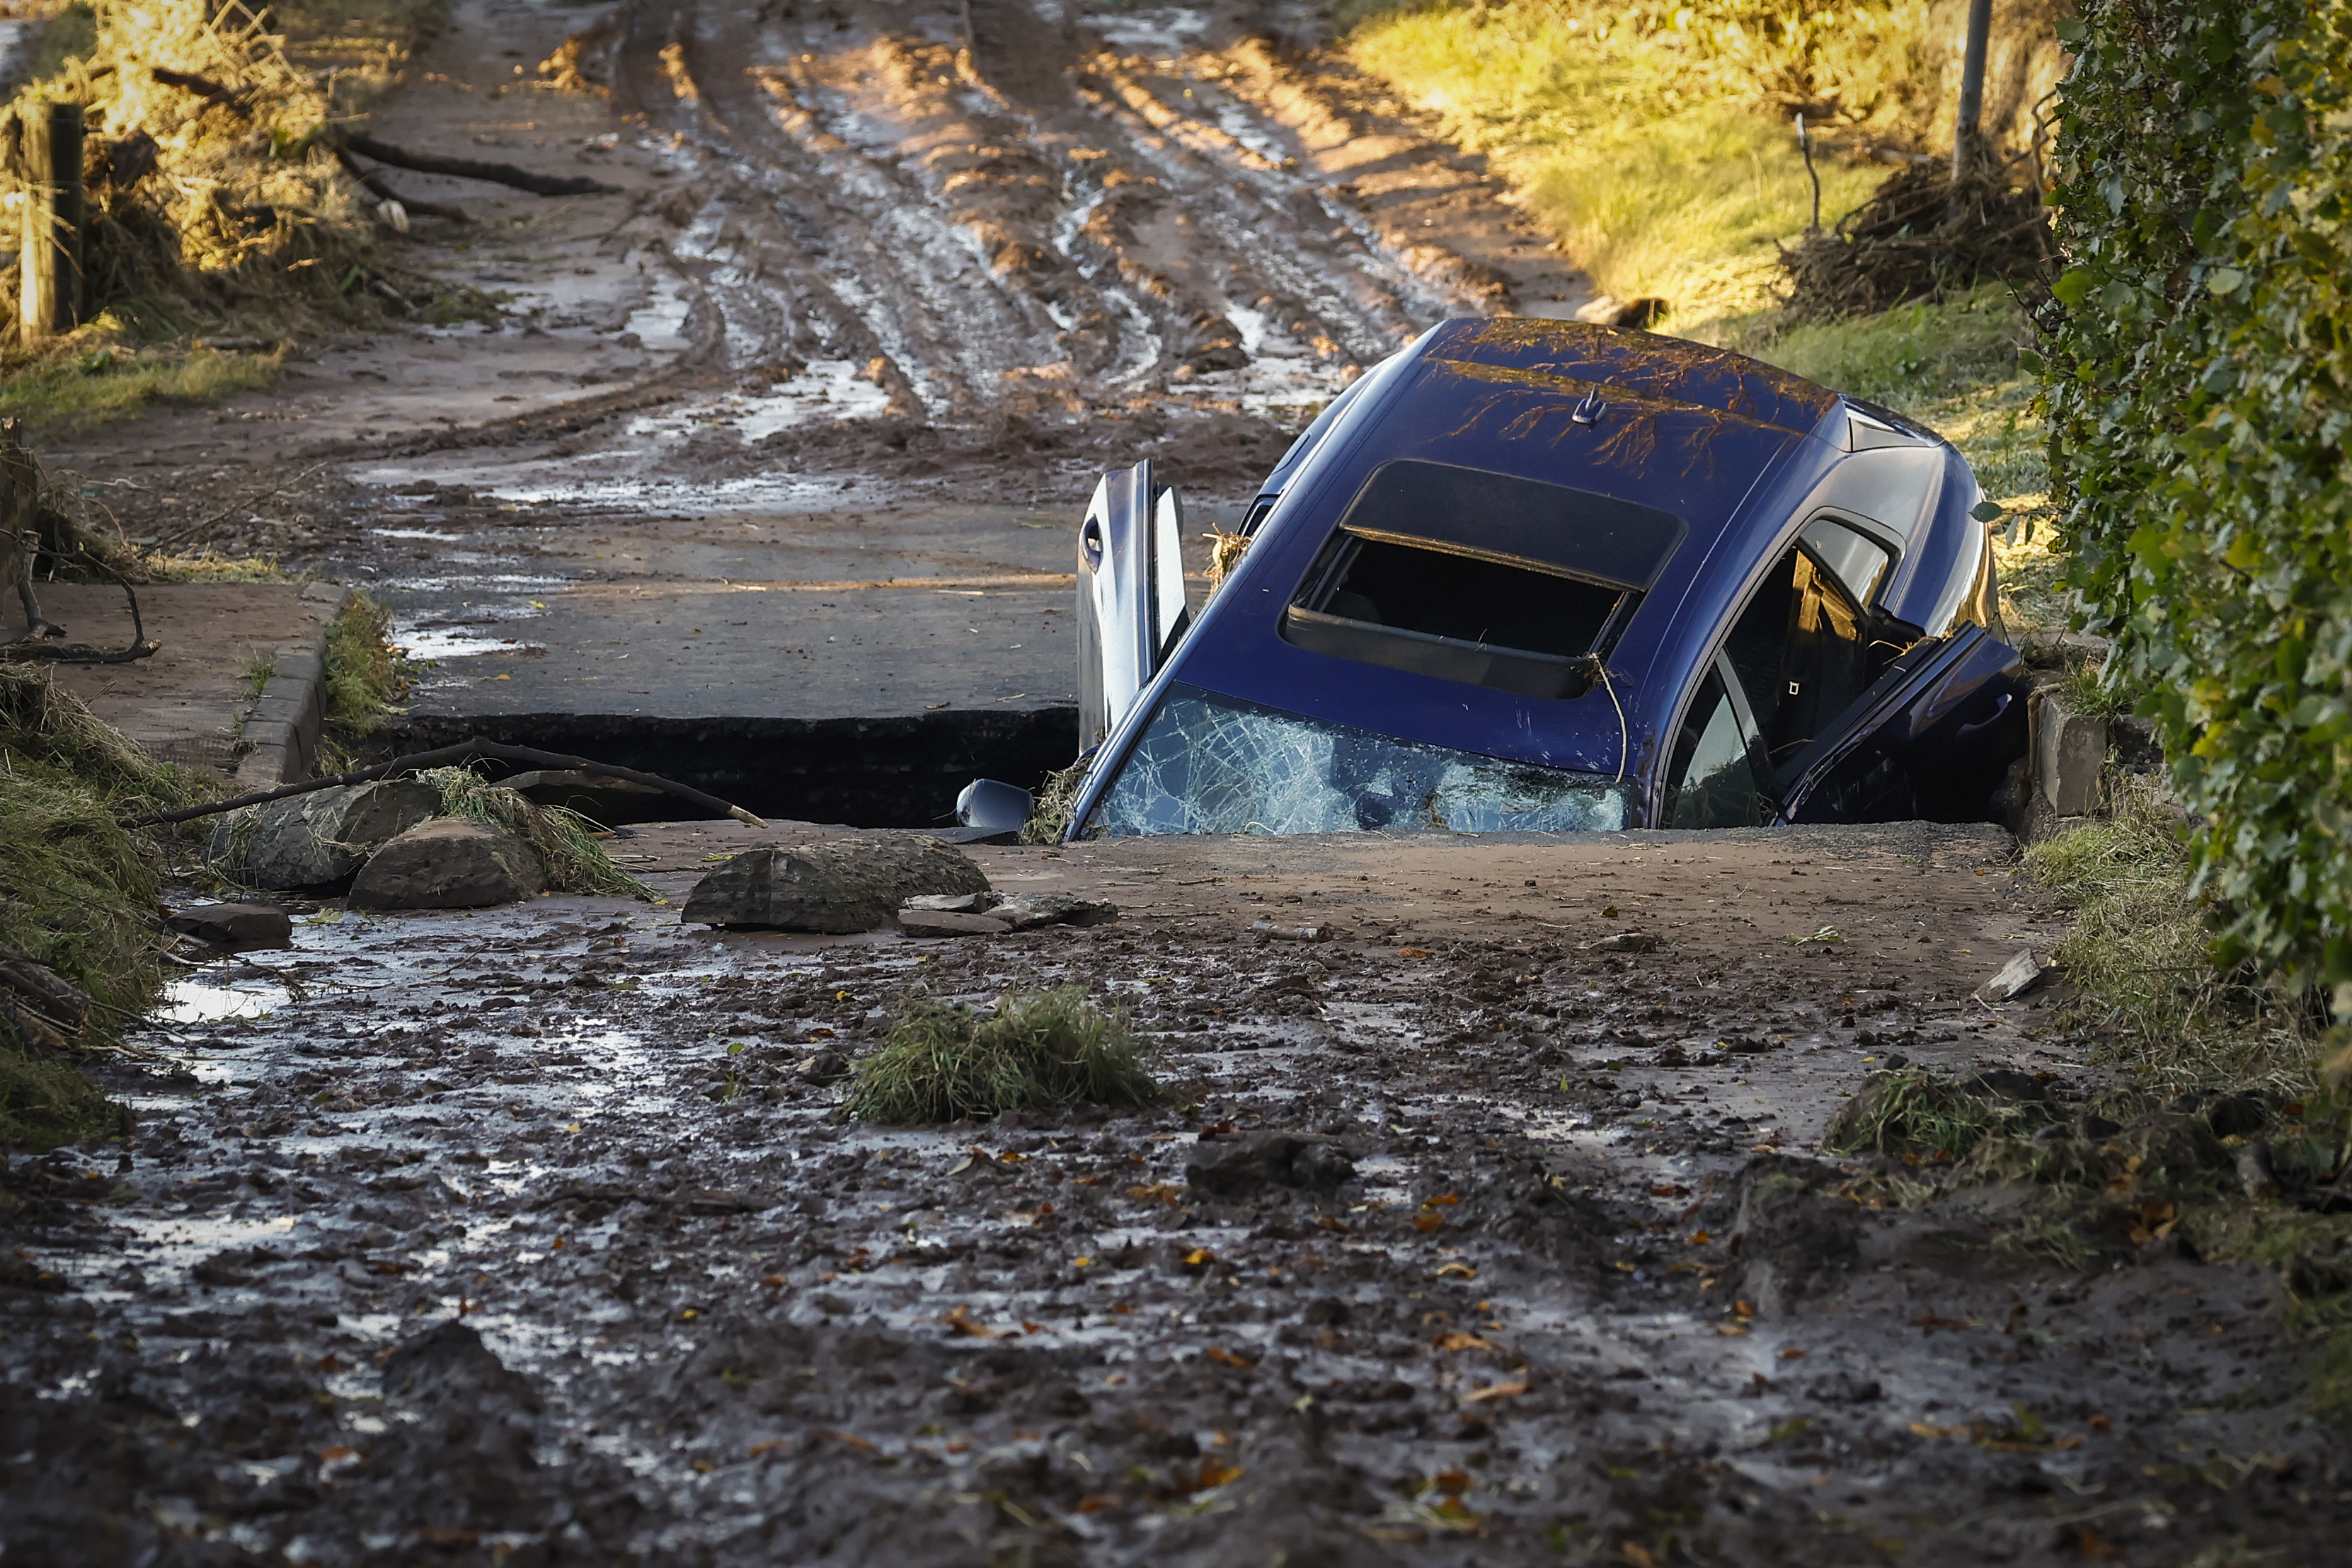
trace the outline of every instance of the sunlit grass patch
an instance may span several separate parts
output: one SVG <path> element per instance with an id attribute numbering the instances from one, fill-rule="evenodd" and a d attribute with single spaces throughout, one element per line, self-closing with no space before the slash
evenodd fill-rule
<path id="1" fill-rule="evenodd" d="M 2105 813 L 2081 828 L 2046 839 L 2025 851 L 2027 871 L 2074 905 L 2073 924 L 2053 954 L 2082 995 L 2069 1007 L 2074 1021 L 2093 1027 L 2104 1036 L 2095 1058 L 2130 1062 L 2155 1078 L 2189 1082 L 2251 1082 L 2272 1073 L 2307 1074 L 2315 1046 L 2309 1019 L 2294 996 L 2215 965 L 2207 904 L 2196 894 L 2180 820 L 2152 779 L 2124 777 L 2113 779 Z"/>
<path id="2" fill-rule="evenodd" d="M 881 1048 L 860 1062 L 847 1113 L 859 1119 L 895 1124 L 940 1124 L 1017 1111 L 1059 1111 L 1085 1103 L 1129 1110 L 1158 1103 L 1162 1097 L 1124 1010 L 1096 1006 L 1085 987 L 1075 985 L 1045 991 L 1006 993 L 990 1011 L 941 1003 L 919 992 L 901 1002 Z"/>
<path id="3" fill-rule="evenodd" d="M 408 687 L 407 662 L 390 640 L 392 612 L 388 604 L 365 593 L 353 593 L 330 624 L 325 659 L 325 717 L 357 737 L 377 729 Z"/>
<path id="4" fill-rule="evenodd" d="M 73 432 L 127 416 L 156 402 L 205 403 L 274 385 L 281 366 L 278 354 L 226 353 L 199 349 L 186 352 L 153 350 L 139 353 L 103 345 L 68 360 L 43 364 L 0 382 L 0 417 L 20 417 L 48 432 Z"/>
<path id="5" fill-rule="evenodd" d="M 146 555 L 140 558 L 144 575 L 152 582 L 214 582 L 282 583 L 290 580 L 274 556 L 239 558 L 215 555 L 208 548 L 194 555 Z"/>

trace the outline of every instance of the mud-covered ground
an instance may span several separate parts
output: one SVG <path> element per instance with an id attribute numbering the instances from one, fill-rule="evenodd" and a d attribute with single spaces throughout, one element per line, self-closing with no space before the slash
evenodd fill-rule
<path id="1" fill-rule="evenodd" d="M 2085 1210 L 2071 1266 L 2017 1231 L 2018 1194 L 1991 1187 L 1907 1209 L 1901 1161 L 1827 1157 L 1815 1145 L 1838 1098 L 1891 1062 L 2001 1070 L 2057 1105 L 2100 1082 L 2045 997 L 1990 1008 L 1968 994 L 2015 941 L 2046 940 L 2054 915 L 2015 883 L 1993 831 L 1904 830 L 1564 842 L 1129 844 L 979 852 L 1000 887 L 1072 888 L 1121 903 L 1118 923 L 980 941 L 712 936 L 661 906 L 567 896 L 479 915 L 310 917 L 292 948 L 207 964 L 176 993 L 175 1076 L 129 1080 L 142 1128 L 123 1148 L 14 1161 L 0 1197 L 12 1249 L 0 1298 L 7 1563 L 2326 1563 L 2344 1500 L 2339 1443 L 2295 1404 L 2305 1348 L 2285 1335 L 2269 1273 L 2122 1234 L 2130 1197 Z M 910 988 L 968 999 L 1076 979 L 1133 1009 L 1173 1095 L 1167 1108 L 906 1131 L 845 1123 L 843 1075 Z M 647 829 L 636 862 L 673 894 L 742 831 Z M 1258 921 L 1338 925 L 1320 944 L 1252 932 Z M 1848 940 L 1794 943 L 1840 920 Z"/>

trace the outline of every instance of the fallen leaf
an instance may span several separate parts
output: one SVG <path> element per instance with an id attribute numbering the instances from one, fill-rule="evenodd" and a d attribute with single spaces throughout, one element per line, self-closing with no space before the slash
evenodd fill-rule
<path id="1" fill-rule="evenodd" d="M 771 1273 L 763 1276 L 761 1281 L 762 1285 L 770 1287 L 781 1287 L 787 1283 L 786 1277 L 780 1273 Z"/>
<path id="2" fill-rule="evenodd" d="M 1706 1245 L 1712 1241 L 1711 1234 L 1705 1230 L 1696 1230 L 1685 1239 L 1685 1244 L 1694 1246 Z"/>
<path id="3" fill-rule="evenodd" d="M 1475 1334 L 1461 1331 L 1451 1331 L 1438 1336 L 1432 1342 L 1434 1348 L 1443 1351 L 1493 1348 L 1492 1342 Z"/>
<path id="4" fill-rule="evenodd" d="M 1188 1268 L 1202 1268 L 1215 1260 L 1216 1255 L 1213 1251 L 1205 1248 L 1198 1248 L 1184 1256 L 1182 1262 Z"/>
<path id="5" fill-rule="evenodd" d="M 1441 1229 L 1444 1223 L 1443 1216 L 1435 1212 L 1426 1210 L 1415 1216 L 1413 1223 L 1416 1229 L 1425 1233 Z"/>
<path id="6" fill-rule="evenodd" d="M 1251 1369 L 1256 1364 L 1253 1360 L 1220 1346 L 1213 1346 L 1203 1353 L 1205 1359 L 1236 1369 Z"/>
<path id="7" fill-rule="evenodd" d="M 1626 1560 L 1640 1568 L 1657 1568 L 1658 1559 L 1646 1548 L 1635 1542 L 1629 1540 L 1621 1543 L 1620 1552 Z"/>
<path id="8" fill-rule="evenodd" d="M 1432 1484 L 1436 1490 L 1449 1497 L 1458 1497 L 1472 1487 L 1472 1479 L 1465 1470 L 1450 1469 L 1432 1477 Z"/>
<path id="9" fill-rule="evenodd" d="M 869 1440 L 847 1432 L 831 1428 L 817 1428 L 815 1435 L 839 1443 L 867 1454 L 875 1454 L 880 1452 L 876 1445 Z"/>
<path id="10" fill-rule="evenodd" d="M 1073 1260 L 1072 1267 L 1081 1269 L 1094 1266 L 1096 1260 L 1090 1256 L 1081 1256 Z"/>
<path id="11" fill-rule="evenodd" d="M 1089 1515 L 1101 1512 L 1118 1511 L 1125 1506 L 1121 1499 L 1110 1494 L 1090 1494 L 1081 1498 L 1076 1506 L 1080 1513 Z"/>
<path id="12" fill-rule="evenodd" d="M 1244 1473 L 1242 1467 L 1222 1464 L 1213 1458 L 1204 1458 L 1198 1475 L 1190 1481 L 1185 1490 L 1197 1492 L 1210 1490 L 1238 1479 Z"/>
<path id="13" fill-rule="evenodd" d="M 1936 1438 L 1969 1436 L 1970 1428 L 1964 1425 L 1959 1426 L 1939 1427 L 1916 1421 L 1909 1424 L 1909 1430 L 1921 1437 Z"/>
<path id="14" fill-rule="evenodd" d="M 1458 1195 L 1449 1193 L 1436 1196 L 1424 1200 L 1423 1207 L 1450 1207 L 1458 1205 L 1462 1200 Z"/>
<path id="15" fill-rule="evenodd" d="M 1513 1398 L 1528 1393 L 1528 1385 L 1525 1381 L 1511 1381 L 1491 1385 L 1464 1396 L 1460 1403 L 1466 1405 L 1496 1399 Z"/>
<path id="16" fill-rule="evenodd" d="M 359 1451 L 347 1446 L 336 1446 L 320 1450 L 318 1457 L 322 1462 L 331 1462 L 359 1458 Z"/>
<path id="17" fill-rule="evenodd" d="M 2076 1548 L 2083 1557 L 2096 1560 L 2111 1560 L 2122 1558 L 2125 1554 L 2121 1547 L 2104 1540 L 2093 1526 L 2085 1524 L 2080 1527 L 2076 1536 Z"/>
<path id="18" fill-rule="evenodd" d="M 2096 1414 L 2089 1417 L 2087 1423 L 2093 1432 L 2104 1434 L 2110 1430 L 2112 1425 L 2111 1418 L 2104 1414 Z"/>
<path id="19" fill-rule="evenodd" d="M 1416 959 L 1434 956 L 1432 951 L 1416 947 L 1407 946 L 1398 949 L 1399 956 Z"/>
<path id="20" fill-rule="evenodd" d="M 1778 1354 L 1778 1359 L 1784 1360 L 1802 1359 L 1809 1354 L 1808 1349 L 1794 1347 L 1783 1348 Z"/>
<path id="21" fill-rule="evenodd" d="M 1743 1320 L 1751 1319 L 1756 1316 L 1756 1309 L 1752 1304 L 1745 1301 L 1735 1301 L 1730 1310 L 1734 1315 Z"/>
<path id="22" fill-rule="evenodd" d="M 1126 1188 L 1126 1197 L 1136 1201 L 1160 1201 L 1172 1207 L 1179 1204 L 1179 1189 L 1172 1184 L 1163 1182 L 1146 1185 L 1134 1185 Z"/>
<path id="23" fill-rule="evenodd" d="M 1476 1279 L 1476 1270 L 1466 1264 L 1456 1261 L 1443 1265 L 1435 1271 L 1434 1278 L 1451 1278 L 1469 1281 Z"/>
<path id="24" fill-rule="evenodd" d="M 1003 1332 L 970 1319 L 968 1306 L 960 1303 L 940 1319 L 956 1333 L 970 1337 L 987 1339 L 1002 1337 Z"/>
<path id="25" fill-rule="evenodd" d="M 750 1447 L 749 1451 L 751 1458 L 760 1458 L 771 1452 L 787 1449 L 791 1445 L 790 1440 L 781 1439 L 772 1439 L 753 1442 Z"/>

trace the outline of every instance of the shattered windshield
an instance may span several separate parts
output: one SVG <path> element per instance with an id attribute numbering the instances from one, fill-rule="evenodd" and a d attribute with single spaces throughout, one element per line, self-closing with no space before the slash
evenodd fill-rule
<path id="1" fill-rule="evenodd" d="M 1086 825 L 1085 836 L 1449 831 L 1462 832 L 1616 831 L 1624 825 L 1624 793 L 1601 777 L 1510 762 L 1317 720 L 1176 684 L 1171 689 Z"/>

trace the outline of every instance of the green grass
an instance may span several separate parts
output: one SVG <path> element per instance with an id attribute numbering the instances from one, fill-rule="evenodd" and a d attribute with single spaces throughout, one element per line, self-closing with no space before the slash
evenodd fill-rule
<path id="1" fill-rule="evenodd" d="M 1756 108 L 1753 90 L 1708 68 L 1680 35 L 1619 25 L 1601 36 L 1609 13 L 1572 5 L 1395 10 L 1359 23 L 1344 45 L 1350 60 L 1443 120 L 1447 135 L 1487 155 L 1521 191 L 1528 213 L 1594 280 L 1600 290 L 1622 299 L 1653 295 L 1668 300 L 1677 328 L 1755 308 L 1765 301 L 1778 269 L 1775 245 L 1804 232 L 1813 194 L 1790 122 Z M 1886 171 L 1818 152 L 1824 224 L 1862 202 Z"/>
<path id="2" fill-rule="evenodd" d="M 160 856 L 114 822 L 116 811 L 133 807 L 167 808 L 186 803 L 194 793 L 173 770 L 147 758 L 37 669 L 0 664 L 0 947 L 51 967 L 92 998 L 96 1007 L 80 1044 L 101 1045 L 144 1009 L 161 984 Z M 23 1049 L 11 1030 L 0 1030 L 0 1141 L 33 1149 L 122 1130 L 123 1115 L 65 1061 L 39 1057 Z"/>
<path id="3" fill-rule="evenodd" d="M 901 1002 L 881 1048 L 860 1061 L 847 1112 L 856 1118 L 894 1124 L 940 1124 L 1018 1111 L 1057 1111 L 1086 1103 L 1129 1110 L 1158 1103 L 1161 1097 L 1124 1011 L 1097 1008 L 1082 985 L 1044 991 L 1007 994 L 986 1012 L 915 994 Z"/>
<path id="4" fill-rule="evenodd" d="M 325 660 L 325 717 L 353 736 L 366 736 L 379 727 L 408 687 L 405 661 L 390 640 L 392 612 L 389 605 L 364 593 L 352 593 L 330 624 Z"/>
<path id="5" fill-rule="evenodd" d="M 562 807 L 541 807 L 512 789 L 487 783 L 469 765 L 422 770 L 415 778 L 439 790 L 443 814 L 480 822 L 504 831 L 525 844 L 540 861 L 546 885 L 550 891 L 624 895 L 652 900 L 652 891 L 614 864 L 595 837 L 597 827 L 583 816 Z"/>
<path id="6" fill-rule="evenodd" d="M 281 367 L 276 354 L 228 354 L 199 350 L 184 353 L 156 351 L 138 353 L 102 345 L 66 361 L 45 363 L 0 382 L 0 416 L 23 417 L 46 432 L 74 432 L 125 417 L 158 402 L 201 404 L 274 385 Z"/>
<path id="7" fill-rule="evenodd" d="M 2094 1027 L 2104 1035 L 2094 1059 L 2128 1061 L 2152 1078 L 2186 1083 L 2249 1083 L 2273 1076 L 2289 1083 L 2306 1082 L 2315 1049 L 2307 1020 L 2291 995 L 2214 966 L 2207 907 L 2192 890 L 2190 865 L 2178 819 L 2147 779 L 2116 779 L 2105 815 L 2084 827 L 2043 841 L 2024 852 L 2028 873 L 2074 904 L 2073 921 L 2053 954 L 2082 994 L 2068 1009 L 2074 1021 Z"/>

